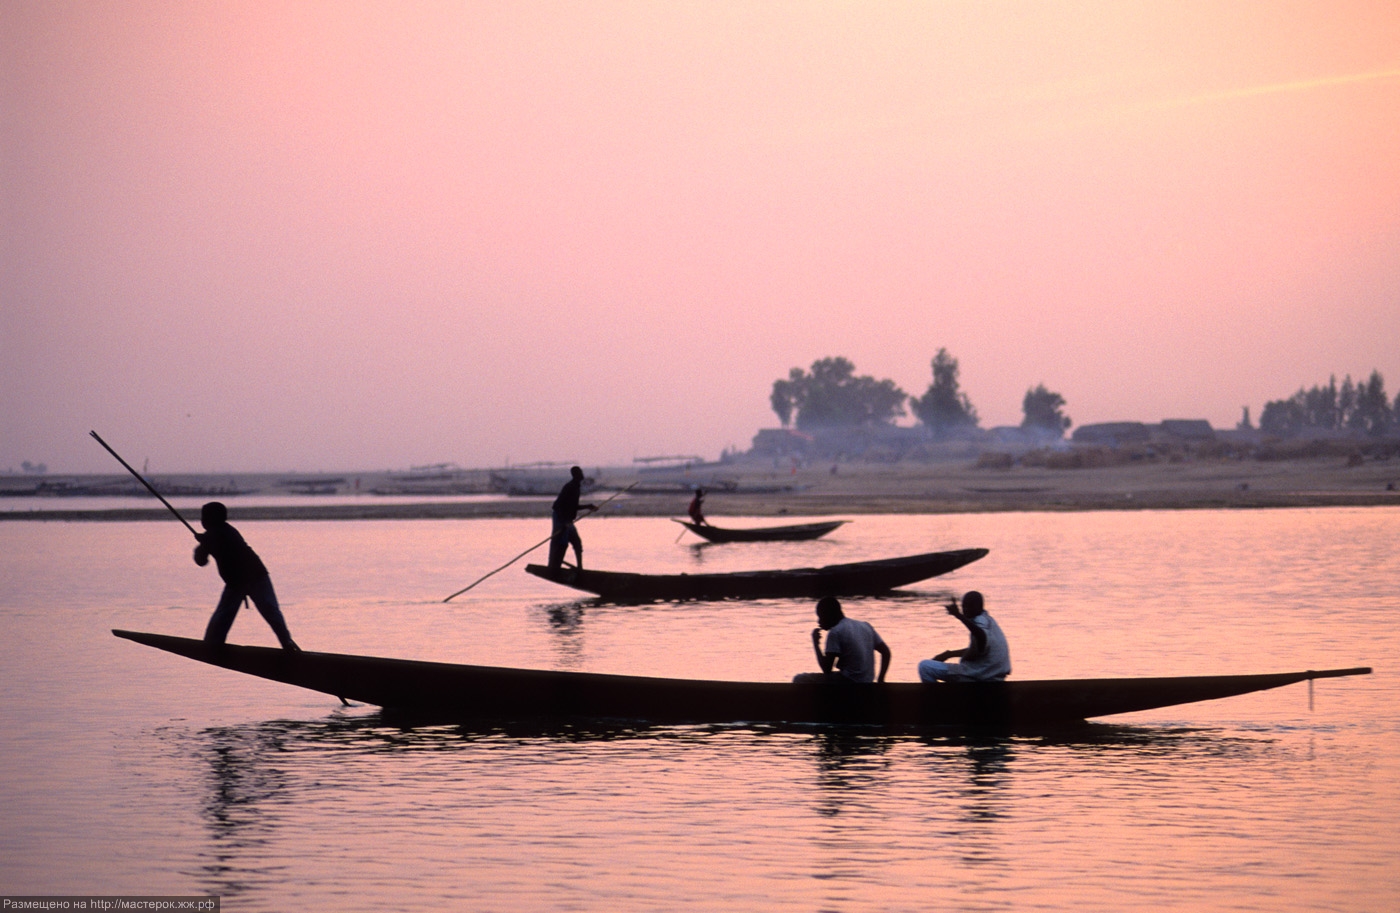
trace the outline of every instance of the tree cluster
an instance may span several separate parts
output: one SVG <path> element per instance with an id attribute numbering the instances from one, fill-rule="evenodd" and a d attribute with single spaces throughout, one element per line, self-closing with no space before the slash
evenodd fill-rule
<path id="1" fill-rule="evenodd" d="M 931 361 L 932 381 L 921 398 L 908 395 L 891 380 L 856 375 L 854 363 L 843 357 L 828 357 L 814 362 L 809 372 L 793 367 L 786 379 L 775 380 L 769 402 L 784 427 L 795 425 L 799 430 L 886 425 L 905 414 L 906 401 L 915 416 L 937 440 L 969 434 L 979 429 L 979 416 L 969 397 L 960 389 L 958 361 L 941 347 Z M 1023 404 L 1025 417 L 1021 427 L 1061 437 L 1072 421 L 1063 414 L 1064 398 L 1040 385 L 1027 391 Z"/>
<path id="2" fill-rule="evenodd" d="M 936 438 L 950 437 L 967 430 L 976 429 L 979 424 L 978 415 L 968 396 L 960 390 L 958 361 L 949 354 L 945 348 L 940 348 L 931 362 L 932 381 L 923 397 L 911 397 L 910 404 L 915 417 L 927 427 Z"/>
<path id="3" fill-rule="evenodd" d="M 842 357 L 829 357 L 813 362 L 810 374 L 794 367 L 786 380 L 775 380 L 769 402 L 785 428 L 795 418 L 797 428 L 804 429 L 886 424 L 905 413 L 904 403 L 908 395 L 890 380 L 877 380 L 869 376 L 856 376 L 854 363 Z"/>
<path id="4" fill-rule="evenodd" d="M 1072 424 L 1071 419 L 1062 412 L 1066 402 L 1063 396 L 1047 389 L 1043 383 L 1032 389 L 1027 391 L 1023 400 L 1023 419 L 1022 428 L 1051 433 L 1055 437 L 1060 437 Z"/>
<path id="5" fill-rule="evenodd" d="M 1348 374 L 1339 388 L 1333 375 L 1326 386 L 1316 385 L 1309 389 L 1301 388 L 1290 398 L 1266 403 L 1260 418 L 1259 428 L 1263 432 L 1285 437 L 1309 433 L 1348 431 L 1375 437 L 1386 436 L 1400 424 L 1400 393 L 1392 404 L 1387 398 L 1382 375 L 1374 370 L 1365 382 L 1354 383 Z"/>

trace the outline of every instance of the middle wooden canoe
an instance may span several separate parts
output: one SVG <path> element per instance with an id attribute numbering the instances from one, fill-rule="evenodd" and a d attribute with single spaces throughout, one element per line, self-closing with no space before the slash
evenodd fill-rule
<path id="1" fill-rule="evenodd" d="M 594 594 L 611 601 L 630 602 L 748 598 L 819 598 L 826 595 L 851 596 L 878 594 L 956 570 L 989 554 L 983 547 L 809 568 L 690 574 L 648 574 L 592 570 L 563 567 L 552 571 L 545 566 L 530 563 L 524 570 L 546 580 Z"/>
<path id="2" fill-rule="evenodd" d="M 792 525 L 740 529 L 719 527 L 671 518 L 698 536 L 715 543 L 782 541 L 804 541 L 818 539 L 849 521 L 841 520 Z"/>

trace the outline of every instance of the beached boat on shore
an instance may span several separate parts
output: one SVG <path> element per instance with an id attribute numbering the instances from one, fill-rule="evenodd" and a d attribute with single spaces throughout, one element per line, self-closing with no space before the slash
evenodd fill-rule
<path id="1" fill-rule="evenodd" d="M 713 543 L 790 541 L 805 541 L 817 539 L 850 521 L 843 520 L 818 522 L 802 524 L 741 529 L 720 527 L 671 518 L 695 534 Z"/>
<path id="2" fill-rule="evenodd" d="M 610 601 L 629 602 L 747 598 L 817 598 L 828 595 L 839 596 L 873 595 L 950 572 L 986 556 L 988 549 L 974 548 L 811 568 L 692 574 L 648 574 L 604 571 L 563 567 L 551 571 L 547 566 L 531 564 L 524 568 L 528 573 L 559 584 L 595 594 Z"/>
<path id="3" fill-rule="evenodd" d="M 871 724 L 889 726 L 988 726 L 1021 729 L 1061 726 L 1095 718 L 1240 695 L 1314 679 L 1367 674 L 1369 667 L 1274 674 L 960 683 L 809 684 L 691 680 L 478 666 L 236 645 L 210 646 L 202 640 L 114 629 L 114 635 L 212 665 L 421 718 L 448 721 L 545 722 L 630 721 L 650 724 L 719 723 L 794 724 Z"/>

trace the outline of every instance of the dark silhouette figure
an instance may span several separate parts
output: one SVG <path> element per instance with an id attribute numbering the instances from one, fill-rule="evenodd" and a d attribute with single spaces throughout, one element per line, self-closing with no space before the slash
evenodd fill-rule
<path id="1" fill-rule="evenodd" d="M 215 611 L 207 626 L 203 641 L 215 645 L 223 644 L 244 600 L 249 599 L 272 629 L 284 649 L 299 652 L 300 648 L 292 639 L 280 609 L 268 571 L 259 557 L 247 544 L 239 532 L 227 522 L 227 508 L 222 502 L 210 502 L 203 505 L 201 512 L 201 524 L 206 532 L 196 535 L 199 544 L 194 551 L 194 562 L 202 567 L 213 557 L 225 586 Z"/>
<path id="2" fill-rule="evenodd" d="M 596 505 L 580 503 L 581 491 L 584 475 L 580 466 L 572 466 L 570 480 L 564 484 L 552 506 L 552 533 L 548 566 L 551 571 L 557 571 L 561 568 L 568 546 L 573 545 L 576 567 L 582 570 L 582 543 L 574 523 L 581 509 L 596 510 Z"/>
<path id="3" fill-rule="evenodd" d="M 828 595 L 817 602 L 816 609 L 819 626 L 812 631 L 812 644 L 821 673 L 800 673 L 792 680 L 797 683 L 808 683 L 830 681 L 863 683 L 884 682 L 892 654 L 890 649 L 870 624 L 846 617 L 838 599 Z M 882 656 L 877 679 L 874 668 L 874 655 L 877 651 Z M 822 630 L 827 631 L 824 651 L 822 645 Z"/>
<path id="4" fill-rule="evenodd" d="M 956 597 L 946 608 L 947 612 L 963 623 L 970 633 L 970 645 L 961 649 L 943 651 L 930 660 L 923 660 L 918 665 L 920 680 L 929 683 L 940 681 L 994 681 L 1003 679 L 1012 672 L 1008 643 L 998 624 L 984 609 L 984 600 L 981 592 L 971 591 L 964 595 L 961 612 Z M 945 660 L 959 658 L 958 664 L 950 664 Z"/>
<path id="5" fill-rule="evenodd" d="M 697 488 L 693 497 L 688 507 L 688 515 L 695 524 L 700 525 L 706 525 L 707 521 L 703 514 L 703 502 L 705 494 L 703 488 Z"/>

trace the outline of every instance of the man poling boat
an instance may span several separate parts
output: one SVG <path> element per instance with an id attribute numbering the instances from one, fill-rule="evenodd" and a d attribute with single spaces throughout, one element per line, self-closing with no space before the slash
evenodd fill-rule
<path id="1" fill-rule="evenodd" d="M 229 523 L 226 505 L 218 501 L 205 503 L 201 510 L 201 524 L 205 531 L 200 533 L 139 473 L 94 431 L 89 434 L 120 463 L 193 534 L 198 543 L 193 554 L 194 562 L 203 568 L 212 556 L 225 587 L 205 630 L 205 640 L 212 645 L 222 645 L 241 606 L 250 601 L 272 629 L 285 650 L 295 651 L 300 649 L 291 636 L 284 619 L 268 572 L 260 557 L 247 544 L 240 533 Z"/>
<path id="2" fill-rule="evenodd" d="M 553 530 L 551 536 L 544 539 L 517 555 L 506 563 L 496 568 L 464 587 L 443 599 L 444 604 L 470 590 L 492 576 L 509 567 L 522 558 L 547 543 L 551 543 L 556 536 Z M 591 513 L 595 513 L 619 496 L 629 491 L 639 483 L 635 482 L 616 492 L 600 504 L 595 506 L 589 505 Z"/>

